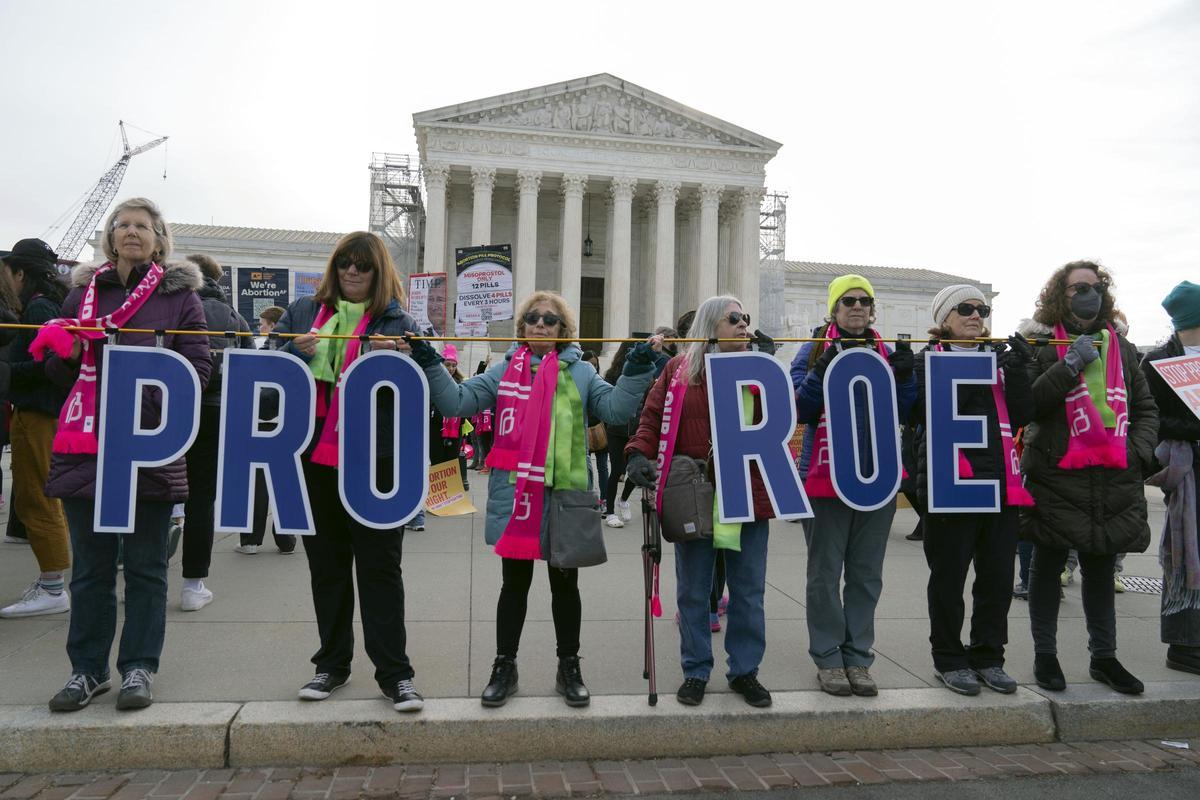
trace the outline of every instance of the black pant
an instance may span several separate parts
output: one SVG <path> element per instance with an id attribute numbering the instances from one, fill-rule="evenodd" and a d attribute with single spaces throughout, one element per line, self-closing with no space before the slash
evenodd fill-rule
<path id="1" fill-rule="evenodd" d="M 263 471 L 257 470 L 255 474 L 255 490 L 251 534 L 240 534 L 240 545 L 262 545 L 266 529 L 266 522 L 270 504 L 265 475 Z M 296 545 L 296 537 L 291 535 L 283 535 L 273 531 L 273 537 L 276 545 L 281 551 L 290 552 L 294 550 Z"/>
<path id="2" fill-rule="evenodd" d="M 201 405 L 199 426 L 195 440 L 186 456 L 188 495 L 185 505 L 185 520 L 182 540 L 182 576 L 186 579 L 200 579 L 208 577 L 214 536 L 214 520 L 219 448 L 219 430 L 221 410 L 219 406 Z"/>
<path id="3" fill-rule="evenodd" d="M 1015 553 L 1017 544 L 1018 510 L 1012 507 L 1003 507 L 999 513 L 958 514 L 927 513 L 924 517 L 924 551 L 930 571 L 927 593 L 931 632 L 930 639 L 935 668 L 940 672 L 971 668 L 978 669 L 1003 666 L 1007 632 L 1007 617 L 1011 603 Z M 961 637 L 965 613 L 963 593 L 968 570 L 973 561 L 975 571 L 972 596 L 970 646 L 964 647 Z"/>
<path id="4" fill-rule="evenodd" d="M 1079 562 L 1082 575 L 1081 596 L 1089 638 L 1089 650 L 1094 658 L 1114 658 L 1116 651 L 1116 631 L 1114 573 L 1116 554 L 1094 554 L 1079 552 Z M 1057 627 L 1060 598 L 1060 575 L 1066 564 L 1068 550 L 1048 547 L 1036 544 L 1030 569 L 1029 598 L 1030 622 L 1036 653 L 1057 654 Z"/>
<path id="5" fill-rule="evenodd" d="M 516 658 L 527 609 L 527 599 L 532 580 L 535 561 L 502 558 L 502 585 L 497 606 L 497 654 Z M 552 597 L 552 615 L 556 632 L 557 657 L 564 658 L 578 655 L 582 611 L 578 583 L 578 569 L 561 569 L 547 565 L 548 574 Z"/>
<path id="6" fill-rule="evenodd" d="M 628 437 L 612 433 L 610 429 L 608 433 L 609 475 L 605 491 L 605 507 L 610 514 L 616 513 L 616 494 L 618 482 L 624 479 L 625 483 L 621 499 L 627 502 L 635 487 L 633 482 L 625 478 L 626 464 L 624 449 L 628 441 Z"/>
<path id="7" fill-rule="evenodd" d="M 317 671 L 343 676 L 350 674 L 354 645 L 353 625 L 355 577 L 357 581 L 366 652 L 375 666 L 375 679 L 382 688 L 390 688 L 398 680 L 411 679 L 414 673 L 406 652 L 406 632 L 404 620 L 404 590 L 401 570 L 403 527 L 391 530 L 369 529 L 355 521 L 344 509 L 338 494 L 338 474 L 335 468 L 304 463 L 305 477 L 317 533 L 302 537 L 310 571 L 312 592 L 321 646 L 312 659 Z M 390 460 L 381 459 L 378 472 L 381 477 L 392 475 Z"/>

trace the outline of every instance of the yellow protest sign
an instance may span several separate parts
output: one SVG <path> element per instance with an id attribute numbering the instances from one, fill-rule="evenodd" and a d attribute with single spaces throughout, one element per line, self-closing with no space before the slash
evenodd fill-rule
<path id="1" fill-rule="evenodd" d="M 457 458 L 429 467 L 429 488 L 425 503 L 426 510 L 437 516 L 450 516 L 470 514 L 477 510 L 473 505 L 463 486 L 462 479 L 459 469 L 459 462 Z"/>

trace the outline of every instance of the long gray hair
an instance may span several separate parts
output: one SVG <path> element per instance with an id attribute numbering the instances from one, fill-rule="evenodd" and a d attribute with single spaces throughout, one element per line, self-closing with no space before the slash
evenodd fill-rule
<path id="1" fill-rule="evenodd" d="M 726 316 L 726 308 L 732 303 L 742 307 L 740 299 L 731 295 L 721 295 L 708 298 L 699 305 L 688 333 L 688 337 L 706 340 L 697 342 L 688 343 L 684 352 L 686 359 L 686 373 L 689 384 L 698 384 L 703 373 L 705 355 L 718 349 L 718 344 L 709 344 L 707 340 L 716 336 L 716 330 L 720 320 Z"/>

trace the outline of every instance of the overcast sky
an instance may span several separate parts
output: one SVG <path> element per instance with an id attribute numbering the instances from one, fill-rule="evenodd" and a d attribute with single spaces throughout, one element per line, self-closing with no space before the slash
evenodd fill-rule
<path id="1" fill-rule="evenodd" d="M 1037 290 L 1051 270 L 1071 259 L 1096 258 L 1111 269 L 1136 342 L 1149 343 L 1169 331 L 1160 300 L 1176 282 L 1200 276 L 1200 2 L 1081 0 L 801 2 L 456 2 L 217 2 L 0 0 L 0 154 L 0 248 L 31 234 L 57 244 L 71 221 L 49 228 L 116 161 L 118 119 L 171 137 L 169 145 L 134 159 L 118 196 L 145 195 L 158 201 L 171 222 L 343 231 L 367 226 L 369 157 L 373 151 L 414 152 L 412 113 L 606 71 L 784 144 L 766 172 L 768 187 L 789 193 L 788 259 L 936 269 L 989 281 L 998 291 L 996 329 L 1009 330 L 1031 313 Z"/>

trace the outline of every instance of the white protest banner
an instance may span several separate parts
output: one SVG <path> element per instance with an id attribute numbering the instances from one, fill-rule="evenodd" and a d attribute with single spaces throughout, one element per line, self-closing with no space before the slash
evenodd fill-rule
<path id="1" fill-rule="evenodd" d="M 422 335 L 433 336 L 442 336 L 446 331 L 446 288 L 447 278 L 446 273 L 419 273 L 410 276 L 408 289 L 409 311 L 418 324 Z"/>
<path id="2" fill-rule="evenodd" d="M 479 335 L 467 332 L 469 324 L 474 324 L 473 330 L 478 330 L 480 324 L 511 319 L 513 314 L 512 262 L 510 245 L 491 245 L 484 247 L 458 248 L 456 252 L 457 297 L 455 318 L 457 335 Z"/>
<path id="3" fill-rule="evenodd" d="M 1149 362 L 1163 379 L 1195 415 L 1200 419 L 1200 356 L 1188 356 L 1187 355 Z"/>

